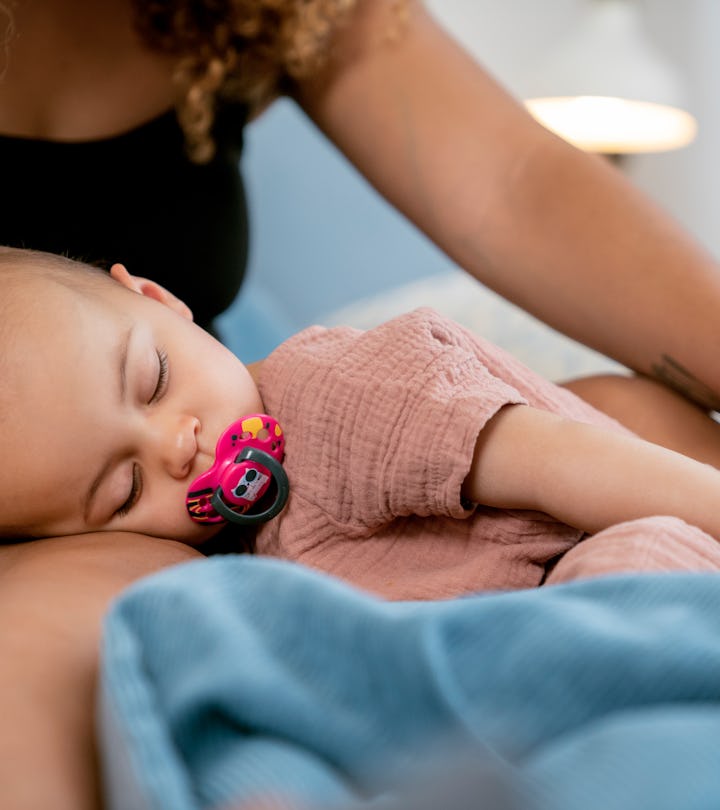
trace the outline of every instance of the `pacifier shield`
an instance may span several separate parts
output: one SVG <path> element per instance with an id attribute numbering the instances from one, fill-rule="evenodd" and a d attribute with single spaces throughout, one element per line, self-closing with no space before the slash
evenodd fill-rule
<path id="1" fill-rule="evenodd" d="M 268 521 L 284 508 L 289 492 L 289 482 L 281 462 L 284 455 L 284 437 L 282 429 L 275 419 L 265 414 L 252 414 L 234 422 L 222 433 L 216 445 L 215 460 L 212 466 L 193 481 L 186 496 L 186 507 L 191 518 L 197 522 L 216 524 L 226 521 L 247 525 Z M 274 496 L 268 506 L 266 502 L 274 492 Z"/>

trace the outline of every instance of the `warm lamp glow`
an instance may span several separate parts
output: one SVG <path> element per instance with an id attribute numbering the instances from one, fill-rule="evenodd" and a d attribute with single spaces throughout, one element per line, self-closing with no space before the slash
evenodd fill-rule
<path id="1" fill-rule="evenodd" d="M 661 104 L 618 98 L 595 96 L 559 97 L 533 99 L 526 102 L 526 106 L 534 117 L 546 127 L 576 146 L 587 151 L 615 154 L 665 151 L 680 148 L 692 142 L 697 132 L 697 123 L 693 116 L 678 108 Z"/>
<path id="2" fill-rule="evenodd" d="M 654 152 L 683 147 L 694 139 L 697 128 L 696 119 L 682 109 L 684 96 L 681 76 L 647 38 L 636 0 L 588 0 L 585 15 L 566 40 L 556 44 L 530 80 L 526 89 L 526 105 L 534 117 L 549 129 L 582 149 L 603 153 Z"/>

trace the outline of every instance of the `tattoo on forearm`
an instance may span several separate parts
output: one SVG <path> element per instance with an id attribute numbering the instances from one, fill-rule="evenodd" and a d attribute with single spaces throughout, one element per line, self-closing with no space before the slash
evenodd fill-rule
<path id="1" fill-rule="evenodd" d="M 668 355 L 664 354 L 658 363 L 653 364 L 651 369 L 653 375 L 656 379 L 674 389 L 689 399 L 706 408 L 713 410 L 720 411 L 720 395 L 700 381 L 682 365 L 676 360 Z"/>

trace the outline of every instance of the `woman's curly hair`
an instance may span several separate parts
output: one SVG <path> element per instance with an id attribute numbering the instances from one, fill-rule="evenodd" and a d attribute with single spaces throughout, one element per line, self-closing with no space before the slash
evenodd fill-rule
<path id="1" fill-rule="evenodd" d="M 185 136 L 189 155 L 198 164 L 212 159 L 214 149 L 211 133 L 216 101 L 224 98 L 245 102 L 252 109 L 258 109 L 289 86 L 289 82 L 309 76 L 320 67 L 326 55 L 332 35 L 356 5 L 357 0 L 134 0 L 136 29 L 149 47 L 178 57 L 177 79 L 182 88 L 182 97 L 178 105 L 178 117 Z"/>

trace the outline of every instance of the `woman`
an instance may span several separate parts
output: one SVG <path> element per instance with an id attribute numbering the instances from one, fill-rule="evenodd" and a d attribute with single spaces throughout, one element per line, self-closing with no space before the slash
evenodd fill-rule
<path id="1" fill-rule="evenodd" d="M 0 212 L 0 243 L 40 248 L 108 263 L 120 258 L 135 274 L 149 273 L 192 306 L 204 326 L 232 300 L 243 273 L 246 244 L 245 208 L 237 167 L 243 123 L 279 93 L 288 93 L 372 183 L 468 272 L 555 327 L 640 372 L 660 377 L 708 408 L 718 404 L 720 367 L 714 362 L 720 282 L 715 261 L 603 161 L 578 152 L 542 128 L 449 38 L 417 0 L 246 0 L 242 2 L 39 0 L 5 5 L 8 22 L 0 100 L 0 148 L 5 196 Z"/>
<path id="2" fill-rule="evenodd" d="M 237 167 L 243 125 L 279 93 L 289 94 L 373 184 L 469 273 L 560 330 L 637 370 L 670 383 L 705 408 L 717 407 L 720 395 L 719 330 L 720 280 L 717 264 L 686 234 L 602 161 L 579 152 L 543 129 L 438 26 L 417 0 L 246 0 L 207 2 L 145 0 L 20 0 L 2 5 L 6 32 L 0 52 L 0 149 L 4 194 L 0 209 L 0 243 L 45 249 L 109 264 L 120 258 L 137 274 L 147 272 L 189 303 L 204 326 L 232 300 L 243 273 L 246 245 L 245 205 Z M 0 549 L 0 599 L 3 603 L 4 732 L 1 736 L 3 808 L 92 807 L 98 803 L 92 760 L 92 688 L 99 620 L 109 598 L 134 578 L 192 553 L 150 538 L 121 534 L 62 538 Z"/>

